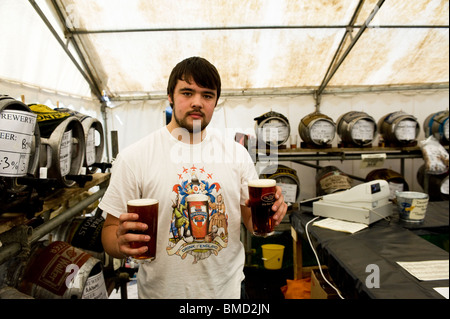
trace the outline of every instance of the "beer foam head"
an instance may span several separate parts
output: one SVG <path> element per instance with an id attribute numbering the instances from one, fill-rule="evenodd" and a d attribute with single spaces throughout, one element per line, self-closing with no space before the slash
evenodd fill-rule
<path id="1" fill-rule="evenodd" d="M 135 199 L 127 201 L 127 205 L 132 206 L 144 206 L 153 205 L 159 202 L 158 201 L 157 199 L 144 198 L 140 198 L 142 199 Z"/>
<path id="2" fill-rule="evenodd" d="M 258 179 L 256 180 L 251 180 L 248 182 L 248 186 L 255 187 L 263 188 L 264 187 L 272 187 L 276 185 L 276 180 L 272 179 Z"/>
<path id="3" fill-rule="evenodd" d="M 186 197 L 187 202 L 188 201 L 208 201 L 208 196 L 204 194 L 192 194 Z"/>

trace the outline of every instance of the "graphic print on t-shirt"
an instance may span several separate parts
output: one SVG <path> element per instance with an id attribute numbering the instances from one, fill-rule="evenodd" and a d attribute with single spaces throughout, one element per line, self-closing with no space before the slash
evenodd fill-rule
<path id="1" fill-rule="evenodd" d="M 221 193 L 221 188 L 220 184 L 214 181 L 214 177 L 212 172 L 208 172 L 202 167 L 197 167 L 193 164 L 190 168 L 182 167 L 181 171 L 177 173 L 178 177 L 179 183 L 174 185 L 172 189 L 173 194 L 172 205 L 172 219 L 169 234 L 169 241 L 166 249 L 169 256 L 178 255 L 181 259 L 185 259 L 188 255 L 192 255 L 194 264 L 201 260 L 209 257 L 213 254 L 217 256 L 222 249 L 227 247 L 228 237 L 228 216 L 226 212 L 224 199 Z"/>

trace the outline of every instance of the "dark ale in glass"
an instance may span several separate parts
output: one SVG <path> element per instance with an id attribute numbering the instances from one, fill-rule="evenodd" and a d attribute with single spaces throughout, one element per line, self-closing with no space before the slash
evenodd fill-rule
<path id="1" fill-rule="evenodd" d="M 274 223 L 273 216 L 275 212 L 271 209 L 275 201 L 276 181 L 272 179 L 259 179 L 257 180 L 252 180 L 248 183 L 250 206 L 252 215 L 253 231 L 253 235 L 257 236 L 266 237 L 274 234 Z"/>
<path id="2" fill-rule="evenodd" d="M 208 196 L 203 194 L 190 194 L 186 199 L 188 211 L 188 215 L 190 223 L 190 227 L 192 235 L 195 241 L 203 241 L 206 236 L 208 232 L 209 224 L 209 213 Z"/>
<path id="3" fill-rule="evenodd" d="M 147 251 L 141 255 L 133 256 L 133 258 L 141 260 L 151 260 L 155 259 L 156 255 L 157 232 L 158 222 L 158 215 L 159 201 L 155 199 L 137 199 L 133 200 L 129 200 L 127 203 L 127 213 L 134 213 L 139 215 L 138 222 L 146 223 L 149 227 L 144 231 L 134 231 L 132 233 L 145 234 L 150 236 L 150 241 L 146 242 L 131 242 L 130 245 L 131 248 L 139 248 L 145 245 L 149 248 Z"/>

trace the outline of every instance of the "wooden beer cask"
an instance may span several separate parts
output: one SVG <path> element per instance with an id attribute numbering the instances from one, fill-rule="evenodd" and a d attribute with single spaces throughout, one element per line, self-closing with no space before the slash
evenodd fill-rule
<path id="1" fill-rule="evenodd" d="M 18 183 L 17 178 L 25 176 L 32 176 L 36 175 L 39 163 L 40 141 L 40 132 L 39 127 L 36 123 L 36 116 L 27 105 L 8 96 L 4 95 L 0 95 L 0 178 L 7 189 L 12 192 L 17 193 L 23 191 L 26 187 Z"/>
<path id="2" fill-rule="evenodd" d="M 427 192 L 429 196 L 429 201 L 440 201 L 449 199 L 449 175 L 448 171 L 445 173 L 437 175 L 431 174 L 426 174 L 426 165 L 424 164 L 418 169 L 416 178 L 420 186 L 425 190 L 426 186 L 425 183 L 428 182 L 427 188 Z M 424 179 L 428 179 L 427 181 Z"/>
<path id="3" fill-rule="evenodd" d="M 92 117 L 70 109 L 66 108 L 56 108 L 55 110 L 68 113 L 78 118 L 82 124 L 85 135 L 86 147 L 84 164 L 83 165 L 86 169 L 87 173 L 92 174 L 96 172 L 98 168 L 91 166 L 95 163 L 100 163 L 102 159 L 104 148 L 104 135 L 102 123 L 97 119 Z M 98 145 L 96 142 L 96 135 L 98 135 Z"/>
<path id="4" fill-rule="evenodd" d="M 58 241 L 63 241 L 90 254 L 104 263 L 106 262 L 106 257 L 101 240 L 101 233 L 104 222 L 104 218 L 101 216 L 93 216 L 91 217 L 77 217 L 62 224 L 56 230 L 52 232 L 53 240 Z"/>
<path id="5" fill-rule="evenodd" d="M 299 124 L 298 128 L 299 134 L 303 141 L 305 145 L 302 145 L 302 147 L 323 147 L 330 146 L 335 136 L 336 130 L 336 126 L 333 120 L 329 117 L 319 112 L 314 112 L 302 118 Z"/>
<path id="6" fill-rule="evenodd" d="M 34 298 L 19 291 L 15 288 L 7 286 L 0 288 L 0 299 L 34 299 Z"/>
<path id="7" fill-rule="evenodd" d="M 269 179 L 276 179 L 277 185 L 281 185 L 283 189 L 283 184 L 287 184 L 290 185 L 288 194 L 284 194 L 286 203 L 287 202 L 293 203 L 298 202 L 300 195 L 300 182 L 296 170 L 286 166 L 282 165 L 272 165 L 265 168 L 260 174 L 260 178 Z M 284 191 L 288 191 L 287 187 L 284 187 Z"/>
<path id="8" fill-rule="evenodd" d="M 420 126 L 415 117 L 402 111 L 398 111 L 387 114 L 381 118 L 378 123 L 379 134 L 381 135 L 384 141 L 387 146 L 413 146 L 417 144 L 416 139 L 418 135 L 420 130 Z"/>
<path id="9" fill-rule="evenodd" d="M 316 196 L 321 196 L 345 190 L 350 189 L 352 181 L 350 177 L 335 166 L 327 166 L 318 170 L 315 177 L 316 181 Z"/>
<path id="10" fill-rule="evenodd" d="M 86 149 L 84 129 L 78 118 L 66 113 L 56 111 L 44 105 L 39 105 L 35 104 L 30 106 L 31 110 L 38 115 L 38 122 L 41 132 L 41 147 L 39 164 L 41 168 L 43 167 L 47 168 L 47 177 L 57 179 L 62 187 L 71 187 L 77 183 L 69 178 L 72 175 L 79 175 L 85 159 L 85 147 Z"/>
<path id="11" fill-rule="evenodd" d="M 290 126 L 289 121 L 283 114 L 271 111 L 253 119 L 256 121 L 255 126 L 255 130 L 257 138 L 261 143 L 258 143 L 258 148 L 261 144 L 267 147 L 279 147 L 285 143 L 288 139 L 290 134 Z"/>
<path id="12" fill-rule="evenodd" d="M 37 299 L 73 299 L 96 298 L 107 298 L 101 262 L 97 259 L 77 248 L 76 248 L 65 242 L 59 241 L 55 241 L 46 246 L 41 241 L 32 249 L 31 256 L 28 263 L 25 268 L 23 277 L 18 287 L 18 290 Z M 98 290 L 93 294 L 92 287 L 87 288 L 88 280 L 95 280 Z"/>
<path id="13" fill-rule="evenodd" d="M 435 137 L 441 144 L 445 145 L 449 145 L 449 110 L 445 111 L 442 111 L 430 114 L 424 121 L 423 126 L 424 134 L 425 132 L 425 137 L 429 137 L 431 135 Z"/>
<path id="14" fill-rule="evenodd" d="M 342 141 L 342 146 L 347 147 L 365 147 L 372 146 L 372 143 L 375 138 L 377 134 L 377 125 L 375 121 L 371 116 L 364 112 L 354 111 L 350 111 L 340 116 L 337 122 L 337 132 Z"/>
<path id="15" fill-rule="evenodd" d="M 370 172 L 366 175 L 365 181 L 367 182 L 380 179 L 387 181 L 390 189 L 390 198 L 391 200 L 395 198 L 395 191 L 409 191 L 409 186 L 404 177 L 399 173 L 390 169 L 382 168 L 384 169 L 377 169 Z"/>

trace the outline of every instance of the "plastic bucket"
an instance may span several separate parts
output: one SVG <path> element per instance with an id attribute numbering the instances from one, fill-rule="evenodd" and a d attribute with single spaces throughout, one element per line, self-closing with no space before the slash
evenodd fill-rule
<path id="1" fill-rule="evenodd" d="M 285 246 L 276 244 L 266 244 L 261 246 L 262 250 L 263 259 L 264 263 L 264 267 L 267 269 L 274 270 L 279 269 L 282 267 L 283 255 Z"/>
<path id="2" fill-rule="evenodd" d="M 425 217 L 426 213 L 427 206 L 429 198 L 428 194 L 419 192 L 406 191 L 404 192 L 396 192 L 396 198 L 397 204 L 399 211 L 400 219 L 409 222 L 414 222 L 419 223 L 423 221 Z"/>

